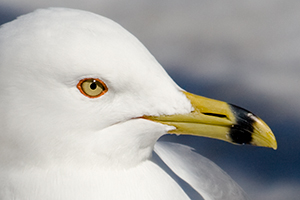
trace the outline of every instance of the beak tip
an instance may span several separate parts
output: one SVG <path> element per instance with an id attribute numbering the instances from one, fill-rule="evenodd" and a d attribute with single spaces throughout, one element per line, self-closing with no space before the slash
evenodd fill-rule
<path id="1" fill-rule="evenodd" d="M 258 146 L 271 148 L 275 150 L 277 150 L 277 142 L 275 137 L 273 133 L 272 132 L 271 130 L 270 132 L 266 132 L 266 134 L 256 133 L 254 133 L 254 138 L 253 142 L 255 146 Z"/>
<path id="2" fill-rule="evenodd" d="M 277 148 L 277 142 L 275 137 L 272 131 L 268 125 L 261 119 L 252 113 L 244 109 L 234 105 L 230 104 L 229 103 L 230 108 L 234 114 L 234 115 L 236 119 L 236 125 L 231 128 L 230 133 L 231 138 L 234 143 L 239 143 L 241 142 L 237 140 L 234 138 L 242 139 L 242 143 L 250 144 L 256 146 L 266 147 L 273 148 L 275 151 Z"/>
<path id="3" fill-rule="evenodd" d="M 271 147 L 274 149 L 272 150 L 277 150 L 278 147 L 276 139 L 274 137 L 274 141 L 272 142 Z"/>

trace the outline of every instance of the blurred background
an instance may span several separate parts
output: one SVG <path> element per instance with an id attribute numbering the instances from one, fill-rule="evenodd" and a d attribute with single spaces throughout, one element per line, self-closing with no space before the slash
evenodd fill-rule
<path id="1" fill-rule="evenodd" d="M 144 0 L 119 1 L 107 0 L 54 0 L 50 1 L 36 0 L 0 0 L 0 24 L 13 20 L 18 16 L 32 11 L 38 8 L 53 7 L 63 7 L 76 8 L 90 11 L 103 15 L 116 21 L 137 37 L 150 51 L 164 67 L 173 79 L 185 90 L 208 97 L 217 99 L 241 106 L 261 117 L 272 129 L 278 141 L 278 149 L 275 151 L 271 149 L 247 146 L 239 146 L 211 139 L 182 136 L 166 136 L 161 140 L 171 140 L 194 147 L 198 152 L 213 161 L 226 171 L 249 195 L 253 199 L 276 200 L 286 199 L 293 200 L 299 199 L 300 189 L 300 87 L 300 1 L 294 0 L 287 1 L 283 0 L 216 0 L 212 1 L 204 0 L 154 0 L 150 1 Z"/>

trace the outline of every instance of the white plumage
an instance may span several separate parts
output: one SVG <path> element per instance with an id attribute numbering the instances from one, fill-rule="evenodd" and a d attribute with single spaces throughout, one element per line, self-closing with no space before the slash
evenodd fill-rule
<path id="1" fill-rule="evenodd" d="M 142 116 L 159 116 L 191 113 L 195 109 L 182 90 L 177 86 L 143 45 L 133 36 L 113 21 L 92 13 L 72 9 L 52 8 L 37 11 L 23 16 L 14 21 L 2 26 L 0 30 L 0 190 L 0 200 L 57 200 L 144 199 L 168 199 L 172 200 L 189 198 L 182 188 L 159 166 L 151 161 L 152 151 L 158 138 L 177 128 Z M 223 172 L 211 162 L 181 145 L 160 143 L 155 148 L 158 155 L 176 174 L 188 183 L 206 199 L 246 199 L 244 192 Z M 90 78 L 102 80 L 107 87 L 107 92 L 98 98 L 90 98 L 84 95 L 77 83 Z"/>

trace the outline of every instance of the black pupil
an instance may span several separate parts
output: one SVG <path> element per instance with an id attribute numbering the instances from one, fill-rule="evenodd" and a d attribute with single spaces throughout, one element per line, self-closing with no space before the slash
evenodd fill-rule
<path id="1" fill-rule="evenodd" d="M 90 88 L 93 90 L 95 90 L 97 86 L 97 85 L 94 81 L 92 84 L 91 82 Z"/>

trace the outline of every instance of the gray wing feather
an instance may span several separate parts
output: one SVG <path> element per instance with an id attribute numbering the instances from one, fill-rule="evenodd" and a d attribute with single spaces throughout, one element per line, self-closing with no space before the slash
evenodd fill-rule
<path id="1" fill-rule="evenodd" d="M 195 190 L 206 200 L 247 200 L 249 199 L 246 194 L 237 183 L 236 183 L 219 167 L 214 163 L 206 158 L 194 152 L 193 149 L 187 146 L 179 144 L 167 142 L 157 142 L 154 148 L 154 150 L 156 153 L 169 168 L 179 177 L 189 184 Z"/>

